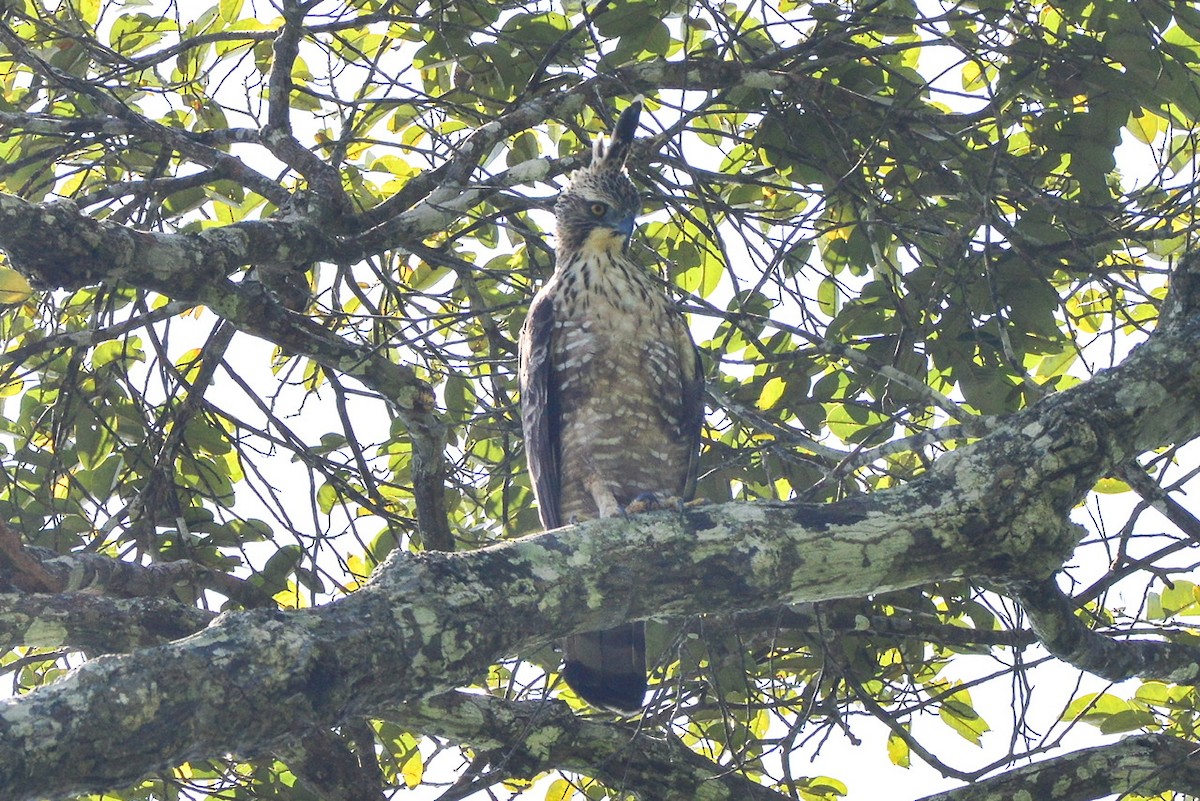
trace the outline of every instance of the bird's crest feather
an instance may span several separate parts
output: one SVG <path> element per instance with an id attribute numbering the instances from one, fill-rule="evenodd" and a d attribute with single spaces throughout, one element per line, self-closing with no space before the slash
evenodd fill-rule
<path id="1" fill-rule="evenodd" d="M 577 171 L 572 176 L 572 183 L 590 174 L 593 175 L 610 172 L 620 172 L 624 167 L 634 140 L 643 104 L 640 94 L 621 114 L 608 140 L 598 136 L 593 145 L 593 154 L 591 164 L 586 168 Z"/>

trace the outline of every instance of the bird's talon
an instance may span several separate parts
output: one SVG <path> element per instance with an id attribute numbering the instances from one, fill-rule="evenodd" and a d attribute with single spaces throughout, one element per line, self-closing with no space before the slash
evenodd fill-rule
<path id="1" fill-rule="evenodd" d="M 624 511 L 627 515 L 653 511 L 669 510 L 682 511 L 686 505 L 682 498 L 675 496 L 661 496 L 652 492 L 644 492 L 635 497 L 633 501 L 625 507 Z"/>
<path id="2" fill-rule="evenodd" d="M 653 493 L 643 493 L 633 500 L 622 510 L 627 518 L 632 514 L 640 514 L 654 508 L 654 503 L 659 497 Z"/>
<path id="3" fill-rule="evenodd" d="M 654 510 L 658 508 L 658 496 L 653 492 L 643 492 L 638 495 L 625 507 L 623 511 L 626 516 Z"/>

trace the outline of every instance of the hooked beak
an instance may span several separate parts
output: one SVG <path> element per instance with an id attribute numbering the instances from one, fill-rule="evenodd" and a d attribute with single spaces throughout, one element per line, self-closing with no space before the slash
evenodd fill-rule
<path id="1" fill-rule="evenodd" d="M 623 235 L 624 241 L 623 245 L 627 247 L 635 227 L 635 218 L 632 214 L 618 221 L 615 229 Z"/>

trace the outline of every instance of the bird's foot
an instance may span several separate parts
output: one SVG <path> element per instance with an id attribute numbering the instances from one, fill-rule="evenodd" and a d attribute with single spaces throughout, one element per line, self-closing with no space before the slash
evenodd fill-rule
<path id="1" fill-rule="evenodd" d="M 644 492 L 635 497 L 624 509 L 624 514 L 629 515 L 652 511 L 670 510 L 681 511 L 685 508 L 685 503 L 682 498 L 675 496 L 661 496 L 653 492 Z"/>

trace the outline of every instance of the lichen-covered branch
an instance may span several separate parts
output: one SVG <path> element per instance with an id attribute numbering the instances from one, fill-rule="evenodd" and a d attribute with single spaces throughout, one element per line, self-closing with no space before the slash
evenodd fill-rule
<path id="1" fill-rule="evenodd" d="M 582 773 L 600 779 L 608 786 L 638 794 L 640 798 L 657 801 L 677 801 L 743 799 L 750 801 L 782 801 L 787 797 L 750 780 L 726 766 L 717 765 L 676 740 L 658 735 L 651 729 L 634 729 L 628 726 L 584 719 L 558 701 L 511 701 L 482 695 L 453 692 L 394 709 L 388 718 L 417 731 L 471 745 L 476 752 L 487 753 L 489 765 L 505 777 L 531 778 L 552 768 Z"/>
<path id="2" fill-rule="evenodd" d="M 1118 640 L 1089 628 L 1076 614 L 1070 598 L 1060 589 L 1051 577 L 1043 580 L 1015 582 L 1006 588 L 1022 606 L 1038 639 L 1054 656 L 1081 669 L 1112 681 L 1121 681 L 1134 677 L 1184 684 L 1200 684 L 1200 647 L 1163 640 Z"/>
<path id="3" fill-rule="evenodd" d="M 978 780 L 967 786 L 926 797 L 920 801 L 1009 801 L 1022 798 L 1061 801 L 1086 801 L 1118 795 L 1151 796 L 1170 791 L 1200 796 L 1200 764 L 1195 743 L 1163 735 L 1142 735 L 1129 737 L 1113 744 L 1084 749 L 1062 756 L 1010 770 L 994 778 Z"/>
<path id="4" fill-rule="evenodd" d="M 0 593 L 0 642 L 7 648 L 19 646 L 75 649 L 91 654 L 123 653 L 180 639 L 201 630 L 214 619 L 214 613 L 164 598 L 115 598 L 77 593 L 44 594 Z"/>
<path id="5" fill-rule="evenodd" d="M 1027 629 L 978 629 L 952 625 L 927 614 L 912 612 L 902 615 L 866 614 L 862 612 L 863 602 L 855 600 L 820 604 L 802 604 L 739 614 L 733 617 L 706 617 L 704 629 L 708 636 L 719 636 L 726 631 L 735 632 L 752 644 L 756 636 L 768 645 L 780 632 L 799 633 L 820 637 L 834 633 L 857 636 L 893 638 L 916 638 L 926 642 L 949 646 L 996 645 L 1020 649 L 1037 642 L 1033 632 Z M 753 636 L 747 632 L 759 632 Z"/>
<path id="6" fill-rule="evenodd" d="M 0 192 L 0 245 L 9 255 L 14 265 L 42 287 L 72 289 L 107 281 L 122 281 L 181 300 L 197 300 L 205 286 L 224 280 L 235 270 L 248 264 L 289 261 L 289 254 L 331 258 L 339 252 L 338 241 L 318 226 L 279 220 L 253 220 L 186 234 L 149 233 L 82 214 L 74 202 L 62 201 L 34 204 L 13 195 Z M 56 243 L 52 249 L 45 246 L 47 240 Z"/>
<path id="7" fill-rule="evenodd" d="M 246 581 L 224 574 L 216 575 L 210 569 L 190 560 L 177 560 L 147 564 L 124 561 L 102 554 L 85 551 L 61 554 L 42 548 L 25 546 L 18 542 L 19 550 L 12 546 L 18 534 L 0 523 L 0 588 L 4 591 L 76 593 L 122 598 L 147 597 L 171 597 L 176 585 L 186 582 L 216 590 L 246 606 L 275 606 L 273 599 L 257 588 L 244 586 Z"/>
<path id="8" fill-rule="evenodd" d="M 397 555 L 365 589 L 325 607 L 289 613 L 259 611 L 223 616 L 209 629 L 184 641 L 118 658 L 92 660 L 64 681 L 0 704 L 0 782 L 13 798 L 66 795 L 128 784 L 149 772 L 189 759 L 227 752 L 246 757 L 264 753 L 306 727 L 380 712 L 402 701 L 426 698 L 472 681 L 500 657 L 529 650 L 574 630 L 599 628 L 627 617 L 724 611 L 797 600 L 867 594 L 883 587 L 924 583 L 977 567 L 997 556 L 996 544 L 975 554 L 967 542 L 939 541 L 932 528 L 915 531 L 930 510 L 918 497 L 899 491 L 861 502 L 796 508 L 781 504 L 734 504 L 705 510 L 647 515 L 630 521 L 602 520 L 465 554 Z"/>

